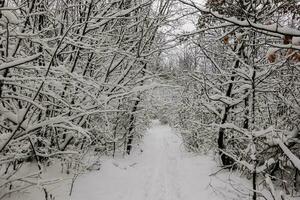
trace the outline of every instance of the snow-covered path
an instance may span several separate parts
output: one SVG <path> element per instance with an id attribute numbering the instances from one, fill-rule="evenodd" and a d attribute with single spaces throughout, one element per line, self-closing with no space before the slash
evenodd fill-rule
<path id="1" fill-rule="evenodd" d="M 131 156 L 126 159 L 110 159 L 105 161 L 102 166 L 100 171 L 90 173 L 79 178 L 76 183 L 71 199 L 74 200 L 202 200 L 244 199 L 236 190 L 227 188 L 226 184 L 219 180 L 212 180 L 209 174 L 217 169 L 216 163 L 210 157 L 206 156 L 197 157 L 187 153 L 185 153 L 181 145 L 182 141 L 177 135 L 173 133 L 171 127 L 155 124 L 147 133 L 144 139 L 143 150 L 140 154 Z M 232 180 L 231 185 L 236 183 Z M 210 184 L 215 185 L 212 188 Z"/>

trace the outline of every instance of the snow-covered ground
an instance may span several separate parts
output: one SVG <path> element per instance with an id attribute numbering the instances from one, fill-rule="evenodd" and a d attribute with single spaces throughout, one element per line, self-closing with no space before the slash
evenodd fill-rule
<path id="1" fill-rule="evenodd" d="M 149 128 L 142 145 L 141 151 L 136 150 L 132 155 L 125 159 L 106 159 L 103 163 L 100 171 L 89 173 L 78 178 L 75 185 L 71 199 L 74 200 L 97 200 L 101 199 L 106 200 L 200 200 L 249 199 L 248 193 L 245 187 L 247 181 L 241 179 L 228 173 L 214 176 L 208 176 L 219 169 L 216 163 L 211 156 L 196 156 L 185 152 L 182 146 L 180 137 L 175 134 L 168 125 L 160 125 L 157 121 L 150 130 Z"/>
<path id="2" fill-rule="evenodd" d="M 248 180 L 241 178 L 235 173 L 230 173 L 227 171 L 216 172 L 220 170 L 213 156 L 196 155 L 185 151 L 183 147 L 181 138 L 167 125 L 162 125 L 156 120 L 147 132 L 145 136 L 142 144 L 134 149 L 133 154 L 124 158 L 102 158 L 100 170 L 91 172 L 81 175 L 76 179 L 73 190 L 72 195 L 69 196 L 71 186 L 72 174 L 61 173 L 59 166 L 53 165 L 45 170 L 42 176 L 42 180 L 54 182 L 47 185 L 47 191 L 56 197 L 48 200 L 235 200 L 252 199 L 249 195 L 249 191 L 246 187 L 250 185 Z M 31 187 L 24 191 L 8 196 L 7 200 L 41 200 L 45 199 L 42 187 Z M 24 176 L 29 174 L 37 168 L 35 163 L 31 163 L 25 168 L 29 171 L 23 171 Z"/>

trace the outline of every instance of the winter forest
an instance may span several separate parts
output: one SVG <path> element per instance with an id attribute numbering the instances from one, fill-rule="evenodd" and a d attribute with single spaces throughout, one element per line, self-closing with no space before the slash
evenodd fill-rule
<path id="1" fill-rule="evenodd" d="M 0 0 L 0 200 L 190 200 L 296 200 L 300 198 L 300 2 L 296 0 Z"/>

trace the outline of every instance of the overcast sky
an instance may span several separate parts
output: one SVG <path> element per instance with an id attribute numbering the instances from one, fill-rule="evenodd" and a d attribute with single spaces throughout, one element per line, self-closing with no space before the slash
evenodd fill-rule
<path id="1" fill-rule="evenodd" d="M 194 15 L 190 15 L 190 16 L 186 18 L 186 22 L 182 25 L 181 30 L 186 31 L 192 31 L 196 28 L 195 27 L 194 25 L 197 20 L 197 18 L 196 14 Z M 208 0 L 193 0 L 192 1 L 196 3 L 194 4 L 205 5 L 205 2 Z M 188 2 L 191 0 L 185 0 Z"/>

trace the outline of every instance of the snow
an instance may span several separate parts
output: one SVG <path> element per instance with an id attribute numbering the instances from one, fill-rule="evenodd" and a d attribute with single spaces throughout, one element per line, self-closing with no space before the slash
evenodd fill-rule
<path id="1" fill-rule="evenodd" d="M 1 10 L 2 15 L 7 19 L 9 23 L 15 24 L 19 24 L 21 22 L 11 10 Z"/>
<path id="2" fill-rule="evenodd" d="M 192 1 L 188 1 L 180 0 L 183 4 L 188 5 L 195 8 L 199 11 L 201 11 L 205 13 L 209 13 L 215 17 L 217 18 L 241 27 L 252 27 L 261 31 L 266 31 L 264 32 L 271 33 L 285 35 L 289 35 L 293 36 L 300 37 L 300 31 L 294 28 L 282 26 L 280 26 L 277 24 L 269 24 L 271 25 L 257 23 L 249 21 L 250 20 L 241 20 L 236 17 L 227 17 L 223 15 L 218 12 L 214 12 L 206 8 L 202 5 L 196 4 Z"/>
<path id="3" fill-rule="evenodd" d="M 293 37 L 292 40 L 292 44 L 295 45 L 300 45 L 300 37 Z"/>
<path id="4" fill-rule="evenodd" d="M 80 171 L 74 171 L 69 174 L 61 173 L 61 168 L 58 162 L 54 161 L 52 165 L 44 169 L 38 182 L 39 186 L 33 186 L 23 192 L 11 194 L 6 200 L 14 200 L 18 199 L 27 200 L 39 200 L 44 199 L 43 186 L 47 189 L 48 193 L 55 196 L 55 200 L 97 200 L 101 199 L 106 200 L 197 200 L 201 199 L 218 200 L 241 200 L 250 198 L 250 181 L 240 178 L 238 174 L 226 171 L 221 171 L 216 162 L 213 155 L 197 155 L 186 152 L 182 144 L 182 139 L 167 125 L 162 125 L 156 120 L 147 132 L 141 145 L 136 147 L 131 155 L 124 158 L 120 157 L 114 158 L 108 157 L 102 158 L 96 162 L 96 170 L 82 175 Z M 27 163 L 28 166 L 19 174 L 19 177 L 25 177 L 38 171 L 36 163 Z M 81 161 L 90 166 L 96 158 L 91 155 Z M 72 180 L 75 180 L 71 197 L 69 194 Z"/>
<path id="5" fill-rule="evenodd" d="M 74 200 L 97 200 L 99 199 L 112 200 L 191 200 L 208 199 L 212 200 L 237 199 L 249 198 L 245 181 L 234 175 L 229 179 L 231 184 L 226 185 L 225 181 L 230 174 L 222 173 L 218 175 L 209 176 L 214 172 L 218 171 L 218 167 L 212 156 L 198 156 L 185 152 L 183 147 L 181 138 L 175 134 L 168 125 L 160 125 L 157 121 L 150 130 L 149 129 L 144 139 L 144 142 L 140 151 L 136 151 L 133 155 L 125 159 L 120 158 L 110 159 L 106 159 L 101 166 L 101 170 L 81 176 L 76 182 L 71 199 Z M 238 188 L 233 188 L 232 185 Z"/>
<path id="6" fill-rule="evenodd" d="M 300 170 L 300 159 L 293 154 L 281 140 L 282 139 L 276 139 L 276 142 L 274 143 L 278 144 L 285 154 L 287 157 L 288 155 L 288 157 L 297 169 Z"/>
<path id="7" fill-rule="evenodd" d="M 69 175 L 61 173 L 61 167 L 56 163 L 51 165 L 50 167 L 44 168 L 42 174 L 40 174 L 36 162 L 30 163 L 25 163 L 21 170 L 20 170 L 13 176 L 17 179 L 23 181 L 23 188 L 29 187 L 25 190 L 20 189 L 20 192 L 17 192 L 10 194 L 3 199 L 8 200 L 41 200 L 45 199 L 43 187 L 46 187 L 49 194 L 55 194 L 55 200 L 66 200 L 68 199 L 67 195 L 69 191 L 69 182 L 73 175 Z M 1 200 L 1 195 L 5 194 L 5 191 L 0 191 L 0 198 Z"/>
<path id="8" fill-rule="evenodd" d="M 31 56 L 23 57 L 25 58 L 16 59 L 10 62 L 6 63 L 0 65 L 0 70 L 2 70 L 18 66 L 32 61 L 40 57 L 42 54 L 39 53 Z"/>

